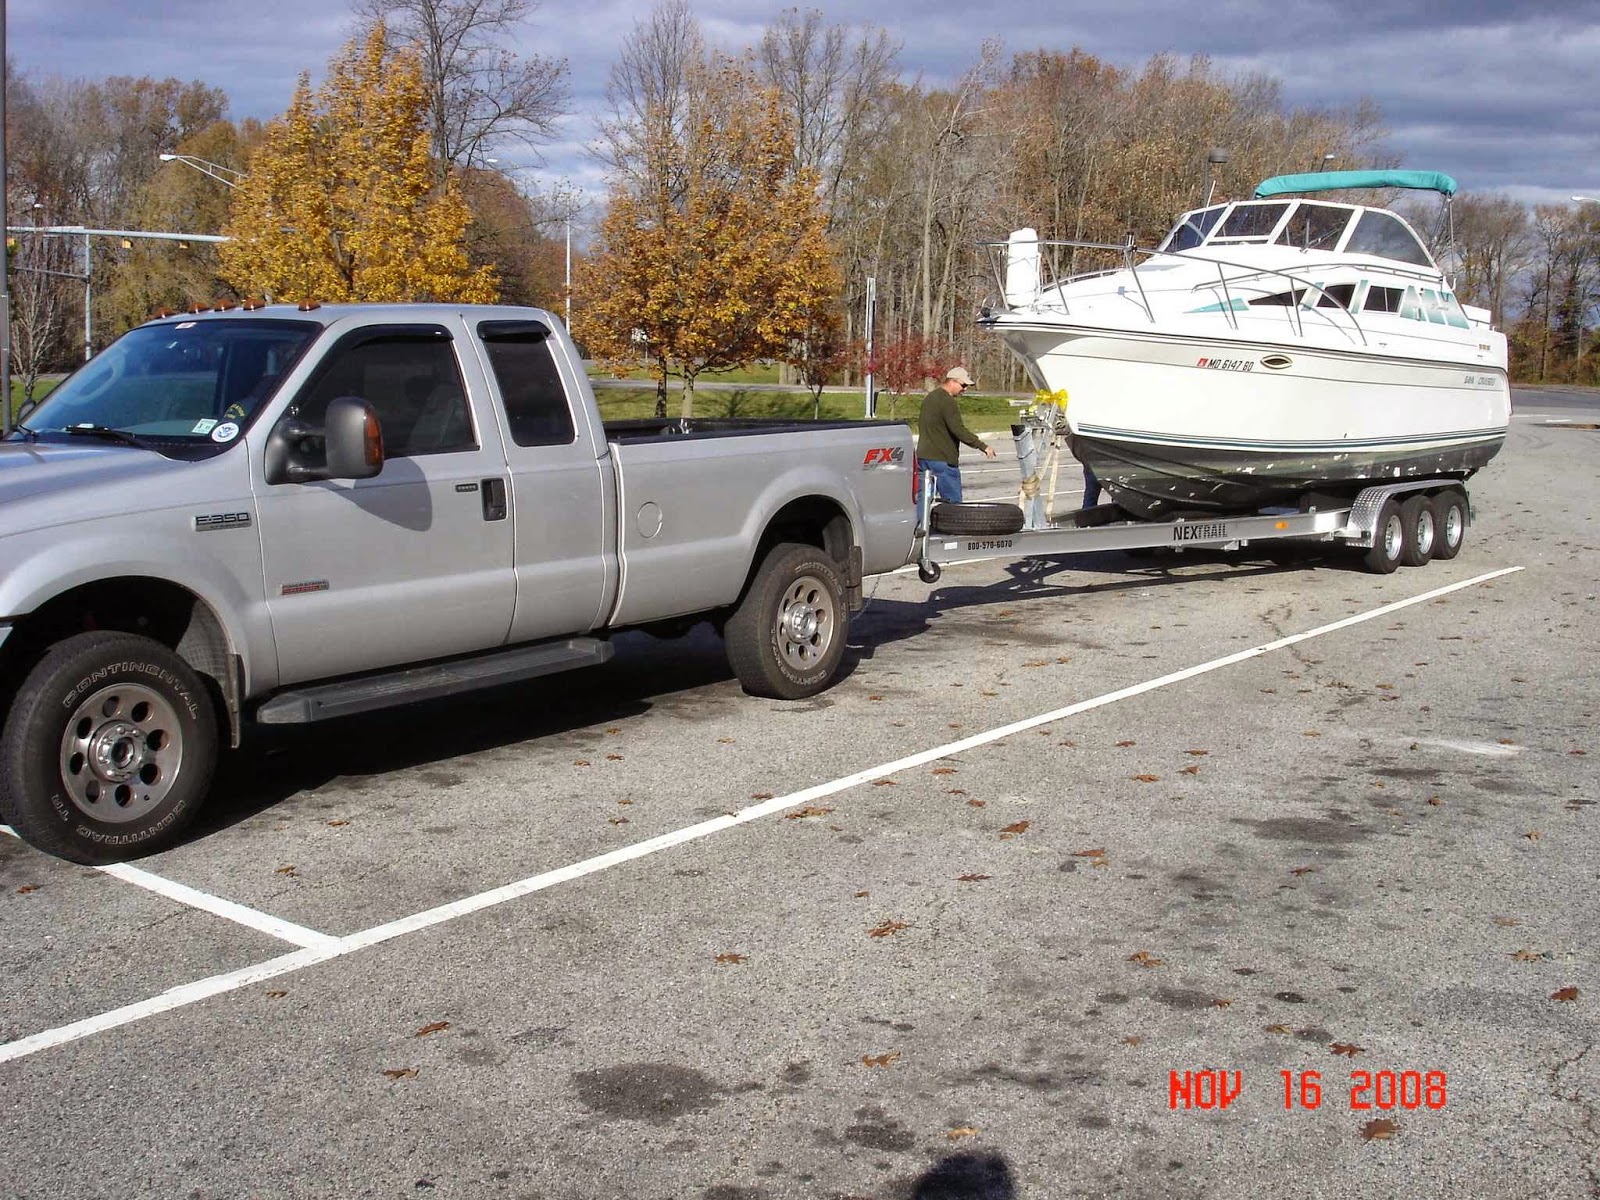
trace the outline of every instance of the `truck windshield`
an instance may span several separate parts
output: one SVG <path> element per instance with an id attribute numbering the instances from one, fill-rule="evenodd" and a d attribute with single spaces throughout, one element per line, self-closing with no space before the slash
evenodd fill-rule
<path id="1" fill-rule="evenodd" d="M 320 323 L 277 319 L 233 318 L 164 323 L 135 328 L 84 365 L 21 421 L 24 428 L 39 436 L 85 432 L 126 434 L 128 442 L 224 446 L 235 439 L 274 392 L 279 382 L 321 329 Z"/>

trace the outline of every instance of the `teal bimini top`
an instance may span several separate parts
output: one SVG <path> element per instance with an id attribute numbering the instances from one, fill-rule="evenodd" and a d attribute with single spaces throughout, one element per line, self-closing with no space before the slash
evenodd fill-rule
<path id="1" fill-rule="evenodd" d="M 1446 196 L 1453 196 L 1458 189 L 1457 182 L 1449 175 L 1439 172 L 1403 170 L 1349 170 L 1285 175 L 1267 179 L 1259 185 L 1254 194 L 1257 199 L 1292 193 L 1316 192 L 1347 189 L 1393 187 L 1436 191 Z"/>

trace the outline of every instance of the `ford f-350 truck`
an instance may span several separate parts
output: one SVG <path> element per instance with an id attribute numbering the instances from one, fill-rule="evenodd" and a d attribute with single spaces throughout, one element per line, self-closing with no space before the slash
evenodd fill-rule
<path id="1" fill-rule="evenodd" d="M 221 747 L 238 744 L 248 724 L 309 722 L 600 663 L 611 656 L 607 633 L 628 627 L 678 633 L 707 618 L 723 630 L 731 665 L 747 692 L 781 699 L 810 696 L 835 678 L 863 577 L 905 565 L 917 525 L 910 430 L 899 423 L 602 419 L 575 348 L 556 318 L 514 306 L 269 306 L 165 317 L 137 327 L 81 368 L 23 419 L 0 453 L 0 816 L 34 846 L 83 864 L 114 861 L 170 846 L 204 802 Z"/>

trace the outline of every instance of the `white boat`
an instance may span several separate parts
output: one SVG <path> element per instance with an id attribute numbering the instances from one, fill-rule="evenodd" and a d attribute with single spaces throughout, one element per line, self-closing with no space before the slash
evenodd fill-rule
<path id="1" fill-rule="evenodd" d="M 1183 214 L 1158 249 L 1041 239 L 1021 229 L 995 249 L 1005 303 L 985 308 L 979 321 L 1020 356 L 1037 388 L 1068 393 L 1067 419 L 1073 453 L 1096 473 L 1114 502 L 1137 517 L 1188 511 L 1247 511 L 1300 502 L 1312 494 L 1343 498 L 1374 482 L 1419 477 L 1469 477 L 1497 454 L 1506 434 L 1510 410 L 1506 340 L 1481 309 L 1465 308 L 1411 226 L 1387 209 L 1299 197 L 1338 188 L 1411 187 L 1453 194 L 1457 184 L 1445 174 L 1409 171 L 1347 171 L 1272 178 L 1250 200 L 1215 204 Z M 1098 252 L 1121 261 L 1114 269 L 1070 275 L 1070 263 Z"/>

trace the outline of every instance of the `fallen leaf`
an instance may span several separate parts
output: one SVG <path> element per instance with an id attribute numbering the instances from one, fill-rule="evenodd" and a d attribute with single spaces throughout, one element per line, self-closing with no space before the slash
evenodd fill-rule
<path id="1" fill-rule="evenodd" d="M 735 965 L 743 963 L 747 961 L 747 956 L 737 953 L 723 953 L 715 955 L 715 961 L 717 964 L 730 965 Z"/>
<path id="2" fill-rule="evenodd" d="M 350 821 L 342 819 L 336 819 L 332 820 L 328 820 L 326 824 L 331 827 L 343 827 L 349 825 Z"/>
<path id="3" fill-rule="evenodd" d="M 854 893 L 853 898 L 867 898 L 870 894 L 870 890 L 862 890 Z"/>
<path id="4" fill-rule="evenodd" d="M 735 742 L 735 738 L 723 736 L 717 739 L 718 743 L 723 744 L 731 744 Z"/>
<path id="5" fill-rule="evenodd" d="M 1106 852 L 1104 847 L 1099 847 L 1072 852 L 1073 856 L 1078 857 L 1093 858 L 1105 856 Z"/>
<path id="6" fill-rule="evenodd" d="M 1266 1032 L 1281 1035 L 1290 1035 L 1294 1032 L 1289 1026 L 1281 1024 L 1273 1024 L 1265 1027 Z"/>
<path id="7" fill-rule="evenodd" d="M 604 730 L 607 735 L 618 735 L 621 733 L 621 729 L 617 727 L 609 727 Z"/>
<path id="8" fill-rule="evenodd" d="M 977 799 L 969 799 L 967 802 L 968 806 L 979 808 L 986 807 L 986 801 Z"/>
<path id="9" fill-rule="evenodd" d="M 1184 752 L 1189 756 L 1203 757 L 1209 755 L 1209 751 L 1204 749 L 1189 749 Z"/>
<path id="10" fill-rule="evenodd" d="M 1393 690 L 1394 686 L 1392 683 L 1377 683 L 1374 687 L 1384 690 Z"/>
<path id="11" fill-rule="evenodd" d="M 980 695 L 987 697 L 994 697 L 998 695 L 998 692 L 989 690 L 981 690 Z"/>
<path id="12" fill-rule="evenodd" d="M 1435 795 L 1428 798 L 1426 802 L 1428 805 L 1436 807 L 1442 806 L 1443 802 L 1441 797 Z"/>
<path id="13" fill-rule="evenodd" d="M 437 1021 L 424 1026 L 416 1031 L 413 1035 L 415 1037 L 425 1037 L 435 1033 L 447 1030 L 451 1027 L 451 1023 L 447 1021 Z"/>
<path id="14" fill-rule="evenodd" d="M 1383 1141 L 1392 1140 L 1398 1129 L 1398 1124 L 1394 1120 L 1380 1118 L 1367 1122 L 1361 1129 L 1361 1137 L 1367 1141 Z"/>
<path id="15" fill-rule="evenodd" d="M 1115 743 L 1120 748 L 1132 747 L 1137 743 L 1133 740 L 1125 740 Z"/>
<path id="16" fill-rule="evenodd" d="M 1358 1054 L 1364 1052 L 1364 1048 L 1350 1043 L 1333 1043 L 1330 1047 L 1333 1054 L 1353 1058 Z"/>
<path id="17" fill-rule="evenodd" d="M 397 1080 L 417 1077 L 417 1069 L 407 1068 L 395 1068 L 382 1071 L 383 1075 L 392 1080 Z"/>
<path id="18" fill-rule="evenodd" d="M 946 776 L 957 773 L 957 769 L 950 767 L 937 767 L 932 769 L 931 774 L 938 776 Z"/>
<path id="19" fill-rule="evenodd" d="M 981 1130 L 975 1127 L 962 1127 L 948 1130 L 946 1135 L 948 1140 L 954 1141 L 977 1136 Z"/>
<path id="20" fill-rule="evenodd" d="M 878 702 L 882 701 L 885 698 L 881 695 L 869 695 L 869 701 Z"/>
<path id="21" fill-rule="evenodd" d="M 1139 1036 L 1135 1035 L 1122 1038 L 1123 1044 L 1130 1046 L 1136 1046 L 1141 1045 L 1144 1039 Z"/>
<path id="22" fill-rule="evenodd" d="M 965 796 L 969 794 L 965 790 L 957 788 L 952 788 L 947 790 L 947 794 L 959 796 Z"/>
<path id="23" fill-rule="evenodd" d="M 1546 956 L 1543 952 L 1539 952 L 1528 948 L 1523 948 L 1511 954 L 1514 961 L 1521 962 L 1525 962 L 1542 961 Z"/>
<path id="24" fill-rule="evenodd" d="M 1071 662 L 1071 656 L 1058 656 L 1055 661 L 1059 664 L 1066 664 Z"/>
<path id="25" fill-rule="evenodd" d="M 1145 783 L 1158 782 L 1160 777 L 1152 774 L 1137 774 L 1130 777 L 1133 781 Z"/>
<path id="26" fill-rule="evenodd" d="M 1049 665 L 1049 660 L 1032 660 L 1023 662 L 1024 668 L 1037 668 Z"/>
<path id="27" fill-rule="evenodd" d="M 284 998 L 288 994 L 286 990 L 272 990 L 265 993 L 268 998 L 277 999 Z"/>
<path id="28" fill-rule="evenodd" d="M 1512 927 L 1520 924 L 1520 919 L 1512 917 L 1497 916 L 1492 918 L 1492 923 L 1498 926 L 1507 927 Z"/>
<path id="29" fill-rule="evenodd" d="M 985 874 L 970 873 L 958 876 L 958 881 L 969 883 L 990 880 L 992 876 Z"/>
<path id="30" fill-rule="evenodd" d="M 948 727 L 952 729 L 959 729 L 963 727 L 962 723 L 958 722 L 948 722 Z"/>
<path id="31" fill-rule="evenodd" d="M 897 786 L 897 781 L 893 779 L 879 779 L 873 781 L 873 786 L 877 787 L 888 786 Z"/>
<path id="32" fill-rule="evenodd" d="M 28 894 L 38 890 L 40 885 L 30 885 L 22 885 L 15 890 L 17 895 Z"/>
<path id="33" fill-rule="evenodd" d="M 1568 986 L 1560 989 L 1550 995 L 1550 999 L 1566 1003 L 1574 1002 L 1579 998 L 1580 990 L 1575 986 Z"/>
<path id="34" fill-rule="evenodd" d="M 786 814 L 783 819 L 788 820 L 796 820 L 820 817 L 829 814 L 834 811 L 832 807 L 823 807 L 807 805 L 800 810 Z"/>
<path id="35" fill-rule="evenodd" d="M 1229 1007 L 1234 1001 L 1229 998 L 1214 998 L 1210 1003 L 1211 1007 L 1222 1009 Z"/>
<path id="36" fill-rule="evenodd" d="M 1533 830 L 1524 834 L 1523 836 L 1526 840 L 1535 841 L 1539 840 L 1542 836 L 1541 832 L 1537 830 Z"/>
<path id="37" fill-rule="evenodd" d="M 1516 745 L 1515 739 L 1505 738 L 1498 739 L 1498 743 L 1504 745 Z"/>
<path id="38" fill-rule="evenodd" d="M 1093 869 L 1105 868 L 1109 866 L 1109 860 L 1105 858 L 1097 858 L 1090 860 L 1089 865 Z"/>
<path id="39" fill-rule="evenodd" d="M 773 793 L 767 792 L 756 792 L 751 794 L 750 798 L 754 800 L 769 800 L 773 798 Z"/>
<path id="40" fill-rule="evenodd" d="M 619 806 L 631 806 L 634 802 L 632 798 L 628 798 L 619 798 L 617 802 Z"/>
<path id="41" fill-rule="evenodd" d="M 608 761 L 621 761 L 624 757 L 620 754 L 612 753 L 608 753 L 606 757 Z"/>
<path id="42" fill-rule="evenodd" d="M 616 825 L 630 823 L 628 817 L 617 815 L 619 816 L 613 816 L 608 819 L 609 823 Z"/>
<path id="43" fill-rule="evenodd" d="M 899 1050 L 874 1056 L 862 1056 L 861 1060 L 864 1066 L 871 1068 L 887 1068 L 901 1056 Z"/>
<path id="44" fill-rule="evenodd" d="M 908 923 L 892 919 L 887 919 L 868 931 L 868 936 L 875 938 L 885 938 L 909 927 Z"/>
<path id="45" fill-rule="evenodd" d="M 1574 756 L 1586 756 L 1586 750 L 1582 749 L 1570 749 L 1567 754 Z"/>
<path id="46" fill-rule="evenodd" d="M 1180 772 L 1181 774 L 1193 776 L 1198 775 L 1200 768 L 1199 764 L 1195 764 L 1182 768 Z"/>
<path id="47" fill-rule="evenodd" d="M 1127 961 L 1134 962 L 1142 968 L 1153 968 L 1161 965 L 1164 961 L 1151 955 L 1146 951 L 1140 950 L 1129 956 Z"/>
<path id="48" fill-rule="evenodd" d="M 576 759 L 573 764 L 574 766 L 588 768 L 591 764 L 589 761 L 584 759 Z"/>
<path id="49" fill-rule="evenodd" d="M 296 877 L 296 867 L 293 865 L 287 865 L 277 868 L 275 873 L 292 877 Z"/>
<path id="50" fill-rule="evenodd" d="M 1262 688 L 1258 690 L 1264 694 L 1276 694 L 1276 688 Z"/>
<path id="51" fill-rule="evenodd" d="M 1000 832 L 1001 838 L 1007 838 L 1023 834 L 1030 826 L 1030 822 L 1026 820 L 1021 820 L 1003 828 Z"/>
<path id="52" fill-rule="evenodd" d="M 1298 877 L 1315 871 L 1315 867 L 1310 865 L 1291 869 L 1290 873 Z"/>
<path id="53" fill-rule="evenodd" d="M 1308 737 L 1319 737 L 1321 736 L 1320 732 L 1313 730 L 1308 730 L 1303 732 L 1303 736 Z"/>

